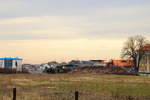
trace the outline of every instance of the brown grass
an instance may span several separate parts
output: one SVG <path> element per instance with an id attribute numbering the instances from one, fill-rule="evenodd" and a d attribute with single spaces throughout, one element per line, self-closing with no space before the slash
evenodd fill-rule
<path id="1" fill-rule="evenodd" d="M 108 75 L 88 74 L 1 74 L 0 77 L 0 98 L 4 98 L 1 100 L 11 100 L 12 96 L 12 88 L 16 87 L 17 89 L 17 96 L 18 100 L 74 100 L 74 91 L 77 91 L 76 90 L 80 92 L 80 100 L 93 100 L 91 99 L 98 100 L 128 100 L 128 98 L 135 98 L 132 100 L 147 100 L 143 98 L 147 98 L 150 97 L 150 77 L 140 76 L 126 76 L 120 75 L 122 76 L 116 75 Z"/>

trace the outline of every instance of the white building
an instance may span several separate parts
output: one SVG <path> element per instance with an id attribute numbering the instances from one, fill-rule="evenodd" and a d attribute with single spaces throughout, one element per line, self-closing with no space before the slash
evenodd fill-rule
<path id="1" fill-rule="evenodd" d="M 0 58 L 0 68 L 5 68 L 12 69 L 16 69 L 18 71 L 22 71 L 22 60 L 24 59 L 18 58 Z"/>

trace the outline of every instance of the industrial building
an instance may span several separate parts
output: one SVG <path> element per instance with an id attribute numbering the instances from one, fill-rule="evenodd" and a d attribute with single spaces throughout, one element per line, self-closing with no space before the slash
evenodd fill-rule
<path id="1" fill-rule="evenodd" d="M 22 60 L 24 59 L 20 58 L 0 58 L 0 69 L 15 69 L 17 71 L 22 71 Z"/>

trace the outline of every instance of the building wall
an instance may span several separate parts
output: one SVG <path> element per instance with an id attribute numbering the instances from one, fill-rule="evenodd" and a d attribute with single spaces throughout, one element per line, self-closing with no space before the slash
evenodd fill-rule
<path id="1" fill-rule="evenodd" d="M 4 68 L 4 60 L 0 60 L 0 68 Z"/>
<path id="2" fill-rule="evenodd" d="M 142 58 L 140 62 L 139 71 L 139 72 L 150 73 L 150 50 L 146 51 L 145 50 L 145 54 Z"/>
<path id="3" fill-rule="evenodd" d="M 13 60 L 13 64 L 12 68 L 17 70 L 18 71 L 22 71 L 22 60 Z"/>
<path id="4" fill-rule="evenodd" d="M 22 71 L 22 60 L 12 60 L 12 69 L 16 69 L 18 71 Z M 4 65 L 5 60 L 0 60 L 0 68 L 5 68 L 5 63 Z"/>

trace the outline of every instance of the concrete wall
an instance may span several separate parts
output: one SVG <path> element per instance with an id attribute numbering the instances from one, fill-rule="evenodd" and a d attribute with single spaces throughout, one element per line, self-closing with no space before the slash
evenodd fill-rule
<path id="1" fill-rule="evenodd" d="M 22 60 L 13 60 L 13 64 L 12 68 L 17 70 L 18 71 L 22 71 Z"/>

